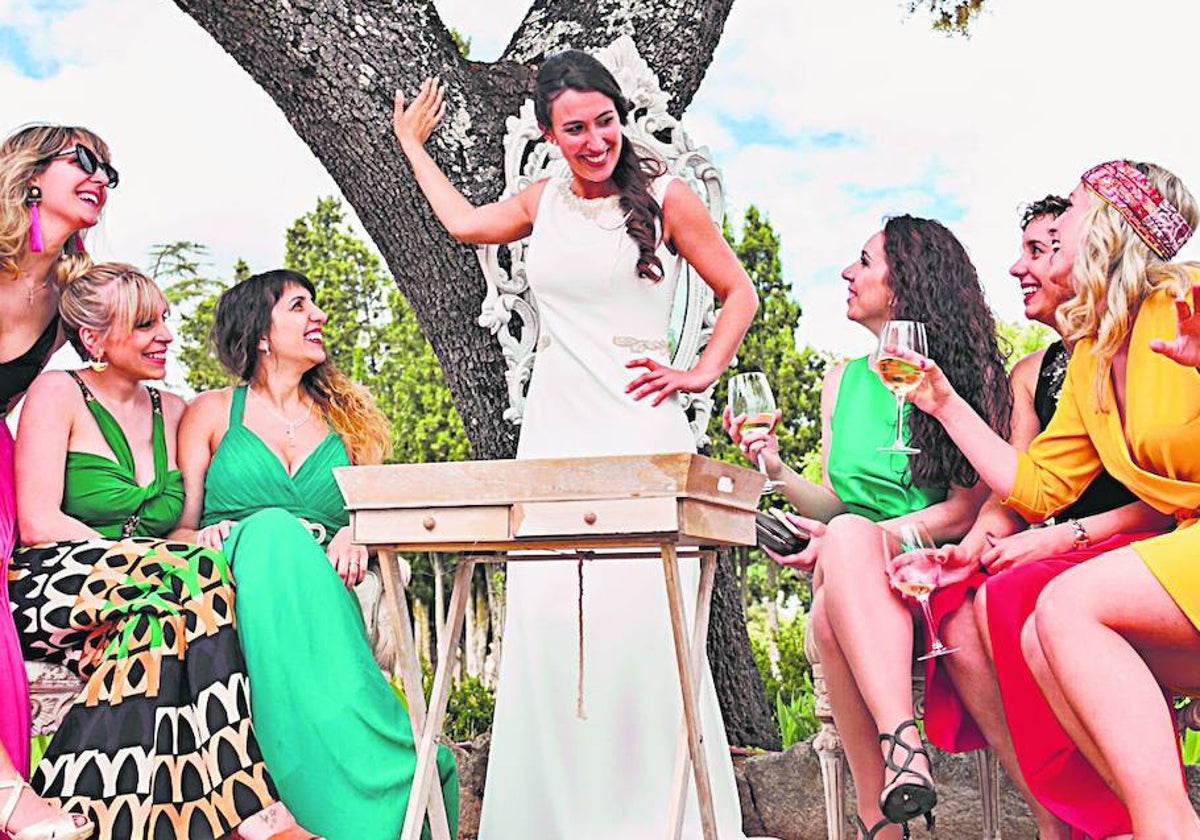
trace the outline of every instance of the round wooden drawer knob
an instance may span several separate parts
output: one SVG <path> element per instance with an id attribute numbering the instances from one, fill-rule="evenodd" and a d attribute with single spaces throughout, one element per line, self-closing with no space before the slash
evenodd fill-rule
<path id="1" fill-rule="evenodd" d="M 585 523 L 590 526 L 595 524 L 597 520 L 597 516 L 596 513 L 590 511 L 585 513 L 583 518 Z"/>
<path id="2" fill-rule="evenodd" d="M 423 527 L 426 531 L 430 531 L 434 530 L 436 526 L 436 522 L 435 518 L 431 516 L 428 516 L 423 519 L 422 523 Z"/>

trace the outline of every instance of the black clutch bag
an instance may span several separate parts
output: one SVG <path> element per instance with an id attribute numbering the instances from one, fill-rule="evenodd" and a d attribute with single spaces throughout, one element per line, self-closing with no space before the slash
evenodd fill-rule
<path id="1" fill-rule="evenodd" d="M 759 546 L 768 548 L 780 555 L 791 555 L 799 552 L 805 548 L 809 540 L 808 535 L 788 524 L 786 525 L 777 516 L 770 513 L 759 511 L 756 515 L 756 523 L 757 541 Z"/>

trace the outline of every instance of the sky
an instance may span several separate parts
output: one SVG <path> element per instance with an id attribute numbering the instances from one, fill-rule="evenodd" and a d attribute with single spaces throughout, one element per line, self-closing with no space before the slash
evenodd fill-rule
<path id="1" fill-rule="evenodd" d="M 839 273 L 888 215 L 906 212 L 941 219 L 970 251 L 994 310 L 1005 320 L 1021 319 L 1020 293 L 1006 270 L 1017 256 L 1019 206 L 1052 191 L 1067 194 L 1090 164 L 1118 157 L 1155 161 L 1200 191 L 1200 147 L 1192 131 L 1193 40 L 1200 29 L 1200 4 L 1185 0 L 993 0 L 968 39 L 947 37 L 930 29 L 926 16 L 907 16 L 901 0 L 737 0 L 706 78 L 683 119 L 686 130 L 715 154 L 735 221 L 753 203 L 768 216 L 782 237 L 784 270 L 804 311 L 797 334 L 800 343 L 846 355 L 869 350 L 871 335 L 844 319 L 846 290 Z M 88 246 L 96 257 L 145 264 L 152 245 L 184 239 L 207 244 L 214 272 L 228 273 L 238 257 L 259 271 L 281 264 L 285 228 L 337 187 L 267 96 L 203 30 L 168 0 L 0 0 L 0 133 L 35 120 L 84 124 L 106 137 L 122 180 Z M 528 0 L 434 0 L 445 22 L 471 39 L 474 60 L 497 58 L 529 6 Z M 1200 259 L 1200 243 L 1191 243 L 1180 258 Z"/>

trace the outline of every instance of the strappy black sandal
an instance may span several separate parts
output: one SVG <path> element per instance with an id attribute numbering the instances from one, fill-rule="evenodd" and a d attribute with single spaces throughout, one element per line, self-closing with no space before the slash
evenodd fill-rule
<path id="1" fill-rule="evenodd" d="M 878 832 L 894 823 L 885 817 L 869 829 L 865 825 L 860 816 L 854 816 L 856 829 L 861 836 L 861 840 L 874 840 Z M 910 834 L 907 823 L 901 823 L 903 840 L 910 840 Z"/>
<path id="2" fill-rule="evenodd" d="M 894 772 L 892 783 L 904 775 L 917 778 L 918 782 L 903 782 L 896 784 L 881 797 L 880 808 L 885 818 L 894 823 L 903 823 L 923 815 L 932 831 L 933 817 L 931 813 L 937 802 L 937 794 L 930 776 L 911 768 L 911 764 L 918 755 L 923 755 L 928 762 L 928 753 L 923 745 L 915 748 L 903 741 L 900 736 L 909 728 L 917 729 L 916 720 L 910 719 L 901 723 L 892 734 L 879 734 L 880 743 L 889 745 L 884 760 L 886 768 Z M 897 752 L 901 753 L 901 761 L 897 763 Z"/>

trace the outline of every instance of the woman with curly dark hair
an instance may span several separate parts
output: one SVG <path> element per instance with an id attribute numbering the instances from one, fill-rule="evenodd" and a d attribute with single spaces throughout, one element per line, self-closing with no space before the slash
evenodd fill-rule
<path id="1" fill-rule="evenodd" d="M 909 456 L 880 451 L 896 438 L 894 399 L 864 357 L 829 368 L 822 392 L 824 481 L 819 485 L 806 481 L 780 461 L 774 436 L 742 437 L 740 418 L 725 417 L 731 434 L 753 462 L 761 456 L 769 476 L 785 481 L 784 491 L 802 515 L 792 518 L 814 536 L 803 552 L 775 560 L 801 569 L 816 568 L 812 624 L 838 729 L 843 739 L 858 798 L 858 827 L 865 838 L 901 837 L 900 823 L 929 813 L 936 801 L 928 762 L 912 717 L 911 670 L 913 651 L 913 612 L 886 578 L 882 534 L 904 523 L 921 522 L 939 543 L 957 540 L 970 528 L 987 493 L 976 472 L 937 424 L 906 409 L 904 436 L 921 454 Z M 859 259 L 842 272 L 849 285 L 847 316 L 877 335 L 887 320 L 913 320 L 925 323 L 930 346 L 943 356 L 947 374 L 994 430 L 1007 435 L 1012 402 L 992 319 L 974 268 L 960 242 L 939 222 L 905 215 L 891 218 L 864 246 Z"/>

